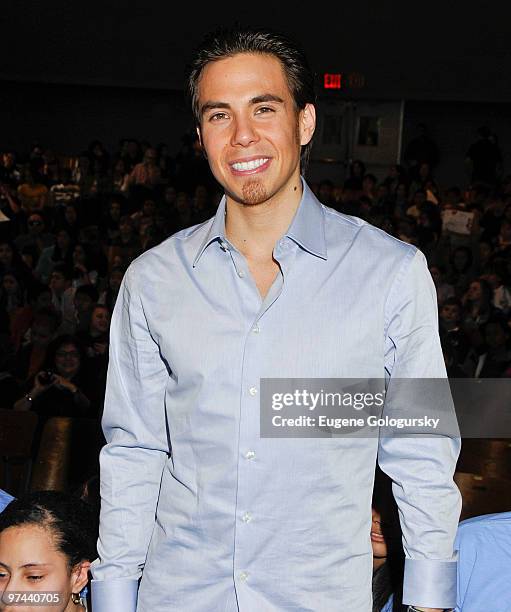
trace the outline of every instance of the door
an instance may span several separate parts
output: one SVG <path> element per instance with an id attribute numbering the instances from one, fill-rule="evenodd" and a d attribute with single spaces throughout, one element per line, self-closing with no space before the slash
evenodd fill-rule
<path id="1" fill-rule="evenodd" d="M 404 101 L 348 101 L 331 98 L 319 100 L 317 104 L 317 124 L 307 176 L 311 182 L 318 182 L 326 178 L 337 184 L 342 184 L 348 175 L 351 162 L 355 159 L 361 160 L 366 165 L 366 173 L 374 174 L 378 180 L 383 180 L 388 174 L 389 165 L 400 163 Z"/>

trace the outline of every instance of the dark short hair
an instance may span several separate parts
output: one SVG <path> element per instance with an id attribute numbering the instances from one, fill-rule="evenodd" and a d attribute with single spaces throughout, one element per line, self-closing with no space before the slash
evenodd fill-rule
<path id="1" fill-rule="evenodd" d="M 195 52 L 194 57 L 189 67 L 188 90 L 191 99 L 193 112 L 196 124 L 200 127 L 201 119 L 198 98 L 199 83 L 204 69 L 209 63 L 234 56 L 241 53 L 264 54 L 272 56 L 279 60 L 283 68 L 297 111 L 303 110 L 308 103 L 315 104 L 316 96 L 314 84 L 314 74 L 310 68 L 308 61 L 301 46 L 285 34 L 267 29 L 253 28 L 236 25 L 228 28 L 221 27 L 207 34 Z M 312 144 L 312 139 L 308 144 L 302 146 L 301 161 L 302 171 L 306 168 Z"/>
<path id="2" fill-rule="evenodd" d="M 44 307 L 38 309 L 34 312 L 32 326 L 41 323 L 50 327 L 53 332 L 57 330 L 61 323 L 62 317 L 61 313 L 53 307 Z"/>
<path id="3" fill-rule="evenodd" d="M 446 306 L 454 306 L 458 307 L 461 312 L 462 308 L 462 304 L 460 300 L 458 298 L 454 297 L 450 297 L 443 301 L 443 302 L 440 307 L 440 309 L 444 308 Z"/>
<path id="4" fill-rule="evenodd" d="M 70 334 L 62 334 L 53 339 L 48 346 L 45 359 L 43 365 L 43 369 L 54 371 L 57 353 L 64 345 L 73 345 L 79 353 L 81 366 L 85 363 L 87 357 L 86 356 L 85 348 L 81 340 L 74 335 Z"/>
<path id="5" fill-rule="evenodd" d="M 97 302 L 99 298 L 99 293 L 97 289 L 94 285 L 84 284 L 77 287 L 74 294 L 75 296 L 80 295 L 84 295 L 89 296 L 93 303 Z"/>
<path id="6" fill-rule="evenodd" d="M 10 527 L 20 527 L 26 525 L 36 525 L 49 530 L 53 537 L 54 544 L 57 550 L 66 556 L 70 569 L 78 563 L 85 560 L 93 561 L 97 555 L 95 534 L 96 514 L 92 506 L 81 500 L 66 493 L 54 491 L 38 491 L 29 493 L 18 499 L 12 500 L 0 515 L 0 532 Z"/>
<path id="7" fill-rule="evenodd" d="M 52 272 L 58 273 L 62 275 L 66 280 L 72 280 L 73 278 L 73 271 L 72 267 L 68 264 L 64 263 L 58 263 L 54 265 Z"/>

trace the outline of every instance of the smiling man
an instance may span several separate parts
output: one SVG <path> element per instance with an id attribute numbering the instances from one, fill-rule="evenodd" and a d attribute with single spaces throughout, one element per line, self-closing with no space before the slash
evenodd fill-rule
<path id="1" fill-rule="evenodd" d="M 213 173 L 226 192 L 213 219 L 177 233 L 133 262 L 124 278 L 112 319 L 110 358 L 103 424 L 107 444 L 101 452 L 101 526 L 92 584 L 94 612 L 240 611 L 245 612 L 289 610 L 367 612 L 371 610 L 372 553 L 370 540 L 371 502 L 375 461 L 394 480 L 394 494 L 400 509 L 406 559 L 404 602 L 428 611 L 455 605 L 456 564 L 452 548 L 460 511 L 460 496 L 452 478 L 459 450 L 459 439 L 446 437 L 367 439 L 329 438 L 269 439 L 260 436 L 259 394 L 261 378 L 319 378 L 446 377 L 437 329 L 435 290 L 423 256 L 416 248 L 397 240 L 361 220 L 338 213 L 318 202 L 302 178 L 315 126 L 313 78 L 302 51 L 282 35 L 240 28 L 212 33 L 197 52 L 190 74 L 190 90 L 198 134 Z"/>

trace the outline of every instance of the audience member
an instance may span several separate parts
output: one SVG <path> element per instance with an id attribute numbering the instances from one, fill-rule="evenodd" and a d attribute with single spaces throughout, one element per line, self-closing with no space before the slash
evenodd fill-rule
<path id="1" fill-rule="evenodd" d="M 57 595 L 59 599 L 46 606 L 37 605 L 41 610 L 46 609 L 58 612 L 87 612 L 84 589 L 88 583 L 90 565 L 97 555 L 95 538 L 98 520 L 96 510 L 84 501 L 65 493 L 54 491 L 36 491 L 10 502 L 0 515 L 0 590 L 30 594 L 37 590 Z"/>

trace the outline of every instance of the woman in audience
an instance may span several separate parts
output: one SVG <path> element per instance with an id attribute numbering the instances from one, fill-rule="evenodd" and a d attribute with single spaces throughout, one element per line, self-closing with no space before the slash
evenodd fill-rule
<path id="1" fill-rule="evenodd" d="M 90 322 L 86 332 L 78 333 L 77 336 L 85 350 L 88 371 L 94 372 L 97 384 L 105 385 L 108 362 L 109 336 L 111 313 L 106 305 L 96 304 L 93 308 L 90 317 Z"/>
<path id="2" fill-rule="evenodd" d="M 48 418 L 52 416 L 94 416 L 90 398 L 90 382 L 85 367 L 85 356 L 82 346 L 75 337 L 67 335 L 57 337 L 49 346 L 45 362 L 42 370 L 38 372 L 29 385 L 29 391 L 15 403 L 14 410 L 34 410 L 43 418 Z"/>
<path id="3" fill-rule="evenodd" d="M 2 601 L 8 603 L 9 593 L 40 593 L 41 602 L 21 607 L 12 605 L 12 609 L 29 610 L 44 612 L 87 612 L 87 606 L 84 591 L 89 579 L 88 575 L 91 563 L 97 556 L 95 535 L 96 531 L 97 515 L 94 509 L 81 499 L 56 491 L 37 491 L 11 501 L 0 515 L 0 592 L 4 593 Z M 51 595 L 52 601 L 43 599 L 44 593 Z"/>
<path id="4" fill-rule="evenodd" d="M 491 287 L 486 281 L 480 278 L 472 281 L 462 298 L 462 302 L 464 309 L 464 313 L 463 320 L 464 326 L 470 328 L 479 327 L 485 323 L 491 315 L 493 310 L 492 302 L 493 294 Z"/>

